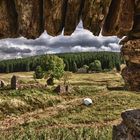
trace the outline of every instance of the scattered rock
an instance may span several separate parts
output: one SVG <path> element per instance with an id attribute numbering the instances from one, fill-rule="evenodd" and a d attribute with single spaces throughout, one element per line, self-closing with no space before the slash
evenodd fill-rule
<path id="1" fill-rule="evenodd" d="M 11 89 L 12 89 L 16 90 L 17 88 L 17 78 L 14 74 L 13 77 L 11 79 Z"/>
<path id="2" fill-rule="evenodd" d="M 88 106 L 93 104 L 93 103 L 92 99 L 88 98 L 85 98 L 83 101 L 84 105 Z"/>
<path id="3" fill-rule="evenodd" d="M 59 85 L 54 89 L 54 93 L 55 92 L 61 95 L 62 94 L 71 93 L 73 91 L 72 86 L 68 85 Z"/>
<path id="4" fill-rule="evenodd" d="M 53 78 L 50 78 L 46 81 L 47 85 L 54 85 Z"/>
<path id="5" fill-rule="evenodd" d="M 60 95 L 66 93 L 66 87 L 63 85 L 58 85 L 54 90 L 54 92 L 58 93 Z"/>

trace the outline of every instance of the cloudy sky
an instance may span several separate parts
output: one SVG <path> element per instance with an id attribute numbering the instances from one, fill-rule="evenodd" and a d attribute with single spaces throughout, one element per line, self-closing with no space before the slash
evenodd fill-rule
<path id="1" fill-rule="evenodd" d="M 75 32 L 70 36 L 66 36 L 60 35 L 56 37 L 52 37 L 50 36 L 45 32 L 38 38 L 35 40 L 27 40 L 26 38 L 22 37 L 14 39 L 4 39 L 0 40 L 0 60 L 5 59 L 18 58 L 36 55 L 47 54 L 57 53 L 70 52 L 74 52 L 101 51 L 108 51 L 119 52 L 120 50 L 120 46 L 118 45 L 119 39 L 116 37 L 104 37 L 100 35 L 101 36 L 93 36 L 92 33 L 87 30 L 84 30 L 82 26 L 82 23 L 80 23 L 77 28 Z"/>

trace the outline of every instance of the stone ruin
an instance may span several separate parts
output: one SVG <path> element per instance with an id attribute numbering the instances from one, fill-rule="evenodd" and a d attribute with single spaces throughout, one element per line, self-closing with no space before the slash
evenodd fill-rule
<path id="1" fill-rule="evenodd" d="M 17 88 L 17 78 L 14 74 L 11 79 L 11 89 L 16 90 Z"/>
<path id="2" fill-rule="evenodd" d="M 37 82 L 32 83 L 34 82 L 31 83 L 20 83 L 22 82 L 18 79 L 20 78 L 14 75 L 13 76 L 11 79 L 11 89 L 16 90 L 30 89 L 35 88 L 41 89 L 45 89 L 48 87 L 45 85 L 40 84 Z"/>
<path id="3" fill-rule="evenodd" d="M 54 93 L 55 92 L 60 95 L 67 94 L 67 93 L 71 93 L 72 91 L 72 86 L 70 85 L 59 85 L 54 89 Z"/>
<path id="4" fill-rule="evenodd" d="M 116 126 L 114 126 L 113 131 L 113 136 L 112 140 L 140 140 L 140 109 L 136 109 L 138 110 L 132 110 L 124 112 L 121 114 L 123 121 L 122 119 L 122 123 Z"/>

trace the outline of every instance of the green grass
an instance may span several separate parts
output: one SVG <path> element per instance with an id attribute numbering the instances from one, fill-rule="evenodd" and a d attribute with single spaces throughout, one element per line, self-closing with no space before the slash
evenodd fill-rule
<path id="1" fill-rule="evenodd" d="M 112 126 L 120 123 L 120 115 L 122 111 L 129 109 L 140 108 L 140 95 L 138 92 L 134 92 L 122 90 L 108 90 L 106 86 L 113 87 L 119 87 L 124 85 L 123 80 L 120 75 L 120 74 L 112 72 L 106 73 L 82 74 L 73 74 L 69 82 L 73 87 L 74 91 L 67 95 L 60 96 L 52 91 L 54 87 L 48 87 L 48 89 L 30 89 L 18 91 L 12 90 L 0 90 L 0 121 L 6 123 L 7 123 L 7 119 L 11 121 L 15 118 L 16 126 L 14 123 L 8 124 L 7 128 L 1 131 L 0 134 L 1 140 L 6 138 L 10 140 L 21 139 L 41 139 L 54 140 L 58 139 L 75 140 L 91 140 L 111 140 Z M 15 75 L 19 75 L 19 79 L 26 83 L 33 80 L 31 71 L 30 73 L 27 73 L 27 78 L 25 73 L 18 73 Z M 88 107 L 84 106 L 82 102 L 85 97 L 90 97 L 93 101 L 93 105 Z M 0 77 L 2 80 L 9 79 L 14 74 L 2 74 Z M 20 118 L 23 123 L 20 124 L 16 118 Z M 37 80 L 41 83 L 45 83 L 45 80 Z M 56 85 L 64 81 L 55 81 Z M 1 124 L 0 130 L 2 126 Z"/>

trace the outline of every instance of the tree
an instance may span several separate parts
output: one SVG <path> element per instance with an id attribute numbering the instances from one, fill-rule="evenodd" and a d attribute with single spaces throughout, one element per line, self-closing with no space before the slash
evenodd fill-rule
<path id="1" fill-rule="evenodd" d="M 69 64 L 67 60 L 65 62 L 65 71 L 69 71 Z"/>
<path id="2" fill-rule="evenodd" d="M 9 73 L 10 72 L 9 68 L 9 64 L 7 64 L 6 67 L 6 73 Z"/>
<path id="3" fill-rule="evenodd" d="M 30 70 L 30 66 L 29 62 L 27 62 L 26 67 L 26 72 L 29 72 Z"/>
<path id="4" fill-rule="evenodd" d="M 36 79 L 42 79 L 44 76 L 43 70 L 42 70 L 41 66 L 37 66 L 35 70 L 34 77 Z"/>
<path id="5" fill-rule="evenodd" d="M 98 60 L 96 60 L 89 65 L 89 70 L 94 71 L 98 71 L 98 72 L 102 70 L 102 66 L 100 61 Z"/>
<path id="6" fill-rule="evenodd" d="M 57 56 L 52 56 L 47 62 L 46 66 L 47 74 L 48 72 L 50 76 L 53 80 L 54 78 L 59 80 L 63 75 L 64 73 L 65 63 L 64 65 L 63 59 L 62 59 Z"/>
<path id="7" fill-rule="evenodd" d="M 72 72 L 74 72 L 74 73 L 78 71 L 77 65 L 75 61 L 73 62 L 73 66 L 72 70 L 73 68 Z"/>
<path id="8" fill-rule="evenodd" d="M 83 67 L 85 70 L 86 68 L 87 74 L 89 70 L 89 66 L 85 65 L 83 65 Z"/>
<path id="9" fill-rule="evenodd" d="M 116 63 L 115 66 L 117 71 L 120 72 L 121 70 L 120 64 L 118 63 Z"/>

